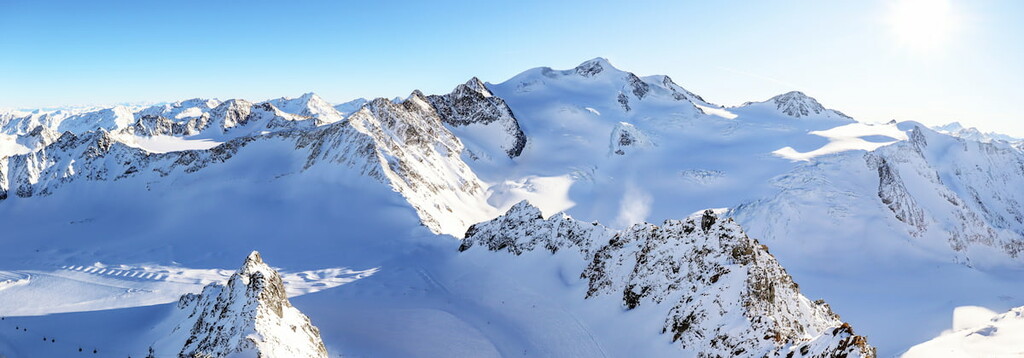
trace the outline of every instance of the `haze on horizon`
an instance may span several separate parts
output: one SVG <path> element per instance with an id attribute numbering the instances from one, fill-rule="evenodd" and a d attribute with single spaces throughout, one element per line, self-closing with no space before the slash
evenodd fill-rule
<path id="1" fill-rule="evenodd" d="M 415 2 L 203 2 L 59 1 L 46 3 L 18 0 L 7 0 L 0 3 L 0 107 L 29 108 L 76 105 L 174 101 L 198 97 L 260 100 L 314 91 L 333 103 L 360 97 L 403 97 L 414 89 L 440 94 L 474 76 L 497 84 L 526 69 L 544 65 L 563 70 L 593 57 L 606 57 L 618 68 L 642 75 L 663 74 L 710 101 L 730 106 L 798 89 L 862 121 L 915 120 L 934 125 L 956 121 L 985 130 L 1024 137 L 1024 123 L 1017 105 L 1024 88 L 1024 43 L 1017 38 L 1024 30 L 1017 18 L 1024 10 L 1024 2 L 1009 0 L 875 0 L 841 3 L 808 1 L 703 3 L 683 1 L 647 1 L 627 4 L 609 1 L 470 3 L 455 1 Z"/>

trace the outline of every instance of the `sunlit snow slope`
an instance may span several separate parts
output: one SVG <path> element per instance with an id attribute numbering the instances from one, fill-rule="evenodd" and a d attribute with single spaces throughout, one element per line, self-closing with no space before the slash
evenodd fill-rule
<path id="1" fill-rule="evenodd" d="M 1021 143 L 990 133 L 981 138 L 953 126 L 936 131 L 914 122 L 861 123 L 798 91 L 732 107 L 709 102 L 664 76 L 637 76 L 599 57 L 571 69 L 535 68 L 493 85 L 474 78 L 443 95 L 412 94 L 404 99 L 360 99 L 333 106 L 313 93 L 264 101 L 194 99 L 143 108 L 124 107 L 0 113 L 0 317 L 0 353 L 12 357 L 63 356 L 79 352 L 143 357 L 156 340 L 151 331 L 175 314 L 178 297 L 230 279 L 239 257 L 259 249 L 278 269 L 291 302 L 317 325 L 330 356 L 692 356 L 700 352 L 757 355 L 832 349 L 852 335 L 839 323 L 847 322 L 886 358 L 942 334 L 957 306 L 982 306 L 997 312 L 1024 305 L 1024 213 L 1024 159 Z M 770 250 L 772 277 L 801 283 L 784 305 L 765 308 L 766 316 L 740 312 L 737 295 L 729 296 L 726 313 L 716 314 L 700 332 L 730 332 L 720 339 L 679 334 L 679 296 L 693 280 L 711 280 L 686 269 L 669 274 L 664 281 L 645 281 L 639 256 L 656 262 L 692 259 L 673 250 L 633 251 L 641 245 L 606 251 L 619 264 L 605 287 L 591 293 L 594 254 L 612 238 L 573 248 L 525 250 L 518 255 L 474 249 L 458 252 L 467 228 L 496 217 L 525 199 L 545 218 L 564 211 L 583 227 L 594 221 L 608 232 L 627 232 L 631 245 L 651 239 L 636 233 L 666 220 L 685 220 L 709 208 Z M 728 268 L 734 280 L 717 281 L 700 292 L 735 293 L 749 286 L 739 273 L 749 267 L 723 253 L 722 260 L 703 264 Z M 768 344 L 758 344 L 750 322 L 768 317 L 799 317 Z M 820 297 L 838 314 L 774 315 L 778 307 L 816 307 Z M 530 238 L 526 222 L 506 232 L 524 232 L 512 241 Z M 745 349 L 742 354 L 715 345 L 724 342 Z M 647 294 L 634 283 L 657 282 Z M 662 303 L 645 303 L 645 297 L 662 297 Z M 714 304 L 701 297 L 697 310 Z"/>

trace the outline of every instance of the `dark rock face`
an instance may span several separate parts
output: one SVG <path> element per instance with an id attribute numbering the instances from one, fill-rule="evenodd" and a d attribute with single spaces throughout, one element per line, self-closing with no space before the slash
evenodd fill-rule
<path id="1" fill-rule="evenodd" d="M 445 95 L 433 95 L 425 97 L 435 109 L 443 122 L 454 127 L 465 126 L 473 124 L 486 125 L 499 125 L 512 140 L 502 148 L 510 158 L 518 157 L 525 147 L 527 139 L 514 115 L 503 99 L 494 96 L 479 79 L 474 77 L 469 82 L 457 86 L 453 92 Z"/>
<path id="2" fill-rule="evenodd" d="M 604 68 L 601 63 L 602 61 L 598 59 L 585 62 L 578 66 L 574 69 L 575 73 L 581 76 L 586 77 L 592 77 L 604 71 Z"/>
<path id="3" fill-rule="evenodd" d="M 623 109 L 623 110 L 627 112 L 631 111 L 631 108 L 629 104 L 629 100 L 628 96 L 624 93 L 620 92 L 617 97 L 617 101 Z"/>
<path id="4" fill-rule="evenodd" d="M 638 128 L 631 124 L 623 122 L 619 122 L 613 129 L 610 136 L 609 151 L 612 154 L 622 156 L 641 150 L 655 146 L 656 144 L 652 142 L 648 136 Z"/>
<path id="5" fill-rule="evenodd" d="M 768 102 L 774 104 L 778 110 L 784 114 L 797 118 L 806 117 L 814 115 L 823 115 L 832 116 L 848 120 L 853 120 L 850 117 L 840 112 L 826 108 L 813 98 L 806 95 L 802 92 L 796 91 L 786 93 L 776 96 L 768 100 Z"/>
<path id="6" fill-rule="evenodd" d="M 826 110 L 822 105 L 815 100 L 798 91 L 793 91 L 772 98 L 771 100 L 781 112 L 794 117 L 805 117 L 814 114 L 820 114 Z"/>
<path id="7" fill-rule="evenodd" d="M 668 334 L 685 349 L 703 357 L 726 356 L 760 357 L 765 356 L 782 357 L 798 352 L 803 356 L 828 357 L 874 357 L 874 350 L 863 337 L 857 335 L 822 301 L 812 302 L 800 293 L 797 285 L 764 246 L 746 236 L 732 218 L 721 218 L 710 211 L 682 220 L 668 220 L 661 226 L 638 224 L 622 231 L 615 231 L 595 223 L 582 223 L 561 213 L 543 220 L 538 209 L 522 201 L 499 218 L 472 226 L 459 249 L 465 251 L 479 245 L 493 251 L 504 251 L 517 255 L 540 248 L 555 254 L 567 249 L 581 252 L 589 264 L 580 277 L 588 282 L 587 298 L 603 295 L 619 297 L 626 310 L 649 304 L 664 308 L 666 318 L 661 334 Z"/>
<path id="8" fill-rule="evenodd" d="M 643 99 L 646 94 L 650 91 L 650 86 L 634 74 L 629 72 L 627 75 L 627 82 L 634 96 L 638 99 Z"/>
<path id="9" fill-rule="evenodd" d="M 927 229 L 923 211 L 908 192 L 899 175 L 889 162 L 883 158 L 878 160 L 876 165 L 879 178 L 879 183 L 878 196 L 882 201 L 895 215 L 897 219 L 905 223 L 911 227 L 911 233 L 918 236 Z"/>

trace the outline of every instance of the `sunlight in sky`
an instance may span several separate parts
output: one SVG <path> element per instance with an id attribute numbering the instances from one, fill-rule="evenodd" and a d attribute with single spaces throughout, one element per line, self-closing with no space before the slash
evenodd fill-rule
<path id="1" fill-rule="evenodd" d="M 899 0 L 890 5 L 888 21 L 894 36 L 900 45 L 916 50 L 936 50 L 946 43 L 959 24 L 959 20 L 949 0 Z"/>

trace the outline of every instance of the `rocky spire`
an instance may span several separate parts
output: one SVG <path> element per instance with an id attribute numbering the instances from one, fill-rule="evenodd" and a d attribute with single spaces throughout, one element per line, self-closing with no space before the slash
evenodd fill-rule
<path id="1" fill-rule="evenodd" d="M 205 287 L 202 293 L 185 295 L 178 302 L 179 313 L 170 319 L 181 320 L 167 336 L 154 344 L 158 354 L 175 355 L 183 357 L 226 357 L 236 353 L 253 352 L 264 358 L 281 358 L 290 357 L 323 358 L 328 356 L 318 330 L 308 318 L 290 304 L 280 275 L 265 263 L 258 252 L 253 251 L 246 259 L 241 268 L 232 275 L 226 284 L 213 283 Z"/>

